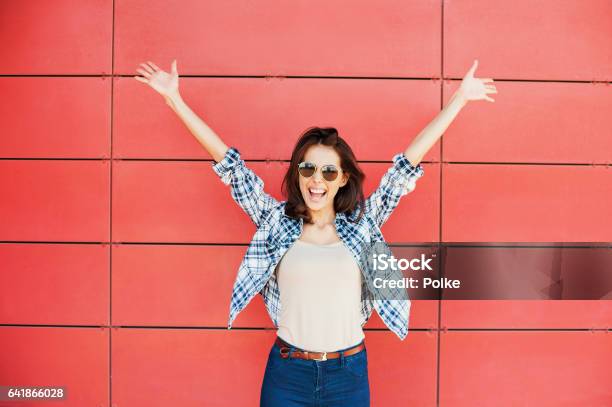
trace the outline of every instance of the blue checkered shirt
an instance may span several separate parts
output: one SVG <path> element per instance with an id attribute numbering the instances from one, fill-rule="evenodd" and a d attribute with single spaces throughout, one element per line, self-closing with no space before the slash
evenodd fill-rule
<path id="1" fill-rule="evenodd" d="M 221 161 L 212 163 L 213 169 L 225 185 L 231 186 L 231 195 L 234 200 L 249 216 L 257 228 L 239 268 L 231 296 L 228 324 L 230 330 L 234 320 L 256 294 L 261 294 L 268 313 L 277 328 L 281 307 L 279 287 L 274 270 L 284 254 L 301 235 L 303 228 L 303 219 L 294 219 L 285 214 L 286 201 L 279 201 L 264 191 L 264 182 L 246 164 L 235 147 L 230 147 Z M 351 215 L 337 212 L 335 223 L 337 233 L 360 266 L 366 279 L 371 279 L 363 262 L 363 252 L 367 246 L 373 242 L 385 242 L 379 227 L 384 224 L 398 204 L 401 197 L 414 190 L 416 181 L 424 172 L 420 164 L 414 167 L 402 153 L 398 153 L 392 158 L 393 163 L 383 176 L 376 190 L 366 199 L 364 216 L 357 222 L 358 209 Z M 371 316 L 372 310 L 376 309 L 384 324 L 402 340 L 407 336 L 411 302 L 406 296 L 406 300 L 376 299 L 363 279 L 362 292 L 361 322 L 362 327 Z"/>

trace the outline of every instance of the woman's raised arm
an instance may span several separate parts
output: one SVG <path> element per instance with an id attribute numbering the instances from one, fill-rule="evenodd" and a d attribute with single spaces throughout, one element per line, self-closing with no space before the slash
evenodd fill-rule
<path id="1" fill-rule="evenodd" d="M 162 70 L 149 60 L 147 63 L 141 63 L 142 68 L 136 70 L 143 76 L 133 76 L 137 80 L 147 84 L 164 97 L 166 102 L 179 117 L 189 130 L 209 153 L 216 162 L 221 161 L 229 148 L 214 131 L 201 119 L 192 110 L 183 100 L 179 92 L 179 78 L 176 60 L 171 63 L 171 72 L 169 73 Z"/>
<path id="2" fill-rule="evenodd" d="M 258 227 L 279 203 L 278 201 L 264 190 L 264 183 L 261 178 L 252 171 L 241 157 L 239 151 L 234 147 L 228 147 L 214 131 L 190 109 L 180 96 L 178 86 L 178 74 L 175 59 L 172 63 L 170 73 L 163 71 L 150 61 L 145 64 L 141 62 L 142 69 L 136 69 L 143 77 L 135 76 L 136 80 L 147 84 L 163 96 L 169 106 L 173 109 L 183 122 L 204 148 L 208 151 L 215 161 L 212 167 L 224 184 L 231 186 L 231 193 L 232 197 Z"/>
<path id="3" fill-rule="evenodd" d="M 491 93 L 497 93 L 495 86 L 489 83 L 493 82 L 492 78 L 479 79 L 474 77 L 474 73 L 479 61 L 475 60 L 472 66 L 463 79 L 459 88 L 439 114 L 422 130 L 403 153 L 396 154 L 393 158 L 393 164 L 383 176 L 377 189 L 367 198 L 365 207 L 366 211 L 376 222 L 380 226 L 385 223 L 399 203 L 401 197 L 415 190 L 417 180 L 425 173 L 420 163 L 423 157 L 441 136 L 468 101 L 483 99 L 494 103 L 494 100 L 487 95 Z"/>
<path id="4" fill-rule="evenodd" d="M 463 107 L 470 101 L 483 99 L 493 103 L 495 100 L 488 96 L 489 93 L 497 93 L 496 87 L 492 83 L 494 82 L 492 78 L 479 79 L 474 77 L 474 73 L 478 65 L 478 60 L 475 60 L 473 64 L 464 77 L 459 88 L 452 96 L 447 104 L 437 116 L 421 131 L 404 152 L 405 157 L 415 166 L 419 164 L 424 156 L 442 135 L 452 122 Z"/>

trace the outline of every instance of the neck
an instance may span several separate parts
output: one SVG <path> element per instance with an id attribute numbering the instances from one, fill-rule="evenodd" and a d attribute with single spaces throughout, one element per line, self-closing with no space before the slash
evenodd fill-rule
<path id="1" fill-rule="evenodd" d="M 332 224 L 334 223 L 336 215 L 333 207 L 327 207 L 317 210 L 310 210 L 310 216 L 313 224 L 319 225 Z"/>

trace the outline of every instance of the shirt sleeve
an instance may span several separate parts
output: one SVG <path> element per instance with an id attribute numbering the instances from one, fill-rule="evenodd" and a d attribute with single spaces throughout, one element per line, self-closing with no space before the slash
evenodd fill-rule
<path id="1" fill-rule="evenodd" d="M 380 228 L 385 223 L 393 211 L 399 203 L 401 197 L 411 192 L 415 189 L 417 180 L 425 174 L 420 162 L 417 166 L 413 166 L 403 153 L 398 153 L 392 158 L 393 164 L 383 176 L 376 190 L 366 199 L 365 206 L 365 212 L 371 216 Z"/>
<path id="2" fill-rule="evenodd" d="M 249 216 L 256 226 L 260 225 L 270 210 L 279 204 L 277 200 L 264 191 L 264 181 L 246 166 L 245 162 L 241 159 L 239 151 L 234 147 L 229 147 L 224 157 L 218 162 L 213 162 L 212 167 L 214 171 L 220 178 L 223 183 L 231 186 L 231 195 L 234 200 Z"/>

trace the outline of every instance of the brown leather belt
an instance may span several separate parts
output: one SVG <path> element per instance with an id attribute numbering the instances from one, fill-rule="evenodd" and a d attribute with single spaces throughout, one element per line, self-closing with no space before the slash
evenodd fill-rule
<path id="1" fill-rule="evenodd" d="M 339 358 L 341 353 L 337 351 L 333 352 L 312 352 L 298 349 L 294 347 L 294 349 L 290 356 L 302 359 L 322 361 L 329 359 Z M 282 358 L 288 358 L 291 345 L 288 344 L 279 337 L 277 336 L 275 343 L 281 348 L 280 353 Z M 360 344 L 343 351 L 344 356 L 349 356 L 359 352 L 365 348 L 365 343 L 361 342 Z"/>

